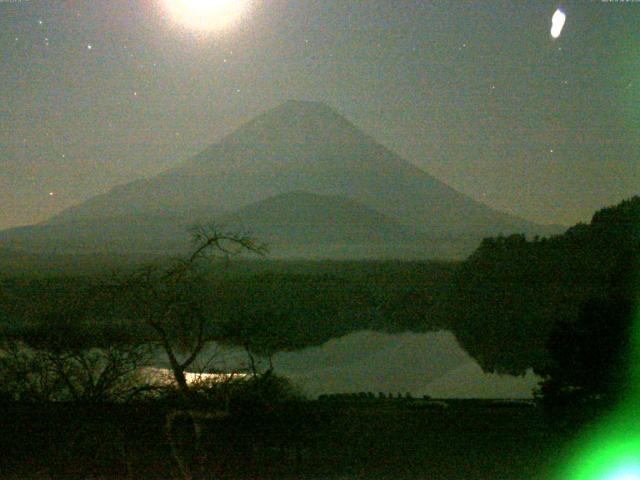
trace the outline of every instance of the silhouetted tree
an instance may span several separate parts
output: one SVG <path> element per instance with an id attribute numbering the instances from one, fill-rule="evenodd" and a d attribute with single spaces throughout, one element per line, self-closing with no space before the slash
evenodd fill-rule
<path id="1" fill-rule="evenodd" d="M 247 252 L 263 254 L 267 248 L 247 235 L 221 231 L 216 225 L 197 226 L 192 229 L 193 249 L 190 255 L 168 267 L 147 267 L 116 283 L 115 294 L 128 298 L 123 312 L 134 325 L 141 322 L 143 327 L 141 342 L 159 346 L 166 355 L 180 393 L 186 398 L 190 392 L 185 373 L 196 361 L 209 341 L 224 341 L 223 333 L 216 322 L 215 299 L 210 289 L 211 284 L 205 279 L 212 261 L 221 260 L 228 261 L 231 257 Z"/>

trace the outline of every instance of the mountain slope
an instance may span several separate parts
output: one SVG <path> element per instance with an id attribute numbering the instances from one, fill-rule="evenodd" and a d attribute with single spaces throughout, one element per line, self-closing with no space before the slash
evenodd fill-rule
<path id="1" fill-rule="evenodd" d="M 399 222 L 359 203 L 342 197 L 311 194 L 303 192 L 292 192 L 272 197 L 243 208 L 233 213 L 221 217 L 222 223 L 254 232 L 260 239 L 265 235 L 271 238 L 297 243 L 333 243 L 338 242 L 373 243 L 416 241 L 416 233 Z"/>
<path id="2" fill-rule="evenodd" d="M 193 210 L 188 217 L 171 214 L 127 215 L 89 220 L 81 220 L 60 224 L 45 224 L 17 228 L 0 232 L 0 244 L 18 251 L 34 251 L 58 254 L 67 252 L 84 253 L 156 253 L 175 254 L 184 253 L 189 247 L 189 227 L 193 224 L 215 221 L 221 228 L 246 233 L 268 244 L 273 256 L 366 258 L 380 256 L 392 256 L 401 252 L 404 245 L 413 248 L 421 243 L 426 245 L 427 238 L 396 221 L 356 202 L 342 197 L 293 192 L 272 197 L 232 212 L 213 217 L 208 210 Z M 411 257 L 425 257 L 425 253 Z"/>
<path id="3" fill-rule="evenodd" d="M 79 220 L 62 224 L 43 224 L 14 228 L 0 232 L 0 246 L 19 252 L 34 252 L 47 255 L 100 253 L 111 254 L 173 254 L 184 253 L 189 247 L 188 222 L 176 216 L 146 215 L 122 215 L 110 217 L 101 217 L 93 219 Z"/>
<path id="4" fill-rule="evenodd" d="M 478 236 L 514 232 L 539 233 L 542 228 L 519 218 L 495 211 L 461 194 L 389 151 L 325 105 L 317 103 L 290 101 L 259 116 L 181 166 L 150 179 L 136 181 L 119 187 L 64 211 L 52 219 L 51 223 L 60 223 L 107 216 L 175 212 L 181 215 L 194 209 L 206 208 L 214 214 L 237 209 L 273 196 L 293 191 L 302 191 L 324 195 L 337 195 L 355 200 L 388 216 L 435 236 L 468 235 Z"/>
<path id="5" fill-rule="evenodd" d="M 343 197 L 312 194 L 301 192 L 291 192 L 266 199 L 219 218 L 220 223 L 248 233 L 268 244 L 271 257 L 340 258 L 406 258 L 447 257 L 451 251 L 434 248 L 429 238 L 414 229 L 357 202 Z"/>

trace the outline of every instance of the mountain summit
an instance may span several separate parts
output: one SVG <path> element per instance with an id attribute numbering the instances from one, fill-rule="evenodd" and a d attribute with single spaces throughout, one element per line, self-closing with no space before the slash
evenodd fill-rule
<path id="1" fill-rule="evenodd" d="M 460 193 L 391 152 L 325 104 L 314 102 L 289 101 L 258 116 L 186 162 L 153 178 L 131 182 L 65 210 L 50 220 L 48 225 L 99 223 L 100 219 L 163 218 L 179 218 L 184 221 L 206 218 L 233 217 L 233 212 L 290 192 L 305 192 L 316 197 L 297 197 L 323 205 L 336 199 L 354 202 L 367 211 L 364 218 L 373 218 L 372 211 L 406 230 L 433 238 L 479 238 L 500 233 L 541 233 L 542 228 L 519 218 L 493 210 Z M 283 202 L 268 202 L 263 208 L 278 206 Z"/>

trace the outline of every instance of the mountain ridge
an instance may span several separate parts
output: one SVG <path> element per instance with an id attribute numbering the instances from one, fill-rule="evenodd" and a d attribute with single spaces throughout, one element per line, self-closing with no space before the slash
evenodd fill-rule
<path id="1" fill-rule="evenodd" d="M 479 241 L 486 236 L 501 234 L 520 233 L 544 235 L 552 229 L 505 213 L 496 211 L 459 192 L 400 157 L 357 128 L 354 124 L 326 105 L 318 102 L 290 101 L 259 115 L 187 161 L 154 177 L 129 182 L 63 211 L 43 224 L 52 228 L 110 218 L 159 217 L 193 218 L 196 212 L 206 212 L 209 219 L 230 218 L 228 214 L 280 195 L 297 192 L 356 202 L 370 212 L 363 215 L 375 225 L 374 216 L 380 215 L 394 224 L 397 231 L 415 232 L 433 238 L 464 238 Z M 407 234 L 407 241 L 417 241 L 420 235 Z"/>

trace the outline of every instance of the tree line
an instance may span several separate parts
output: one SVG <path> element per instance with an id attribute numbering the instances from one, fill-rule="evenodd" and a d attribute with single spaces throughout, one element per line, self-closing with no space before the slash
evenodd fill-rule
<path id="1" fill-rule="evenodd" d="M 208 226 L 195 229 L 191 256 L 109 277 L 21 278 L 5 279 L 0 290 L 0 331 L 3 344 L 2 371 L 5 395 L 39 398 L 98 398 L 107 394 L 119 397 L 141 395 L 141 387 L 129 388 L 137 364 L 148 362 L 151 346 L 161 349 L 167 357 L 180 395 L 189 395 L 184 373 L 193 368 L 207 341 L 243 347 L 247 353 L 247 371 L 256 373 L 260 357 L 267 361 L 278 351 L 302 349 L 357 330 L 368 329 L 391 332 L 451 329 L 463 347 L 487 371 L 520 374 L 531 368 L 547 379 L 542 389 L 547 393 L 571 390 L 570 385 L 594 378 L 599 357 L 618 366 L 627 357 L 616 356 L 616 351 L 626 351 L 635 292 L 639 245 L 640 199 L 636 197 L 596 213 L 590 223 L 576 225 L 560 236 L 529 239 L 519 234 L 485 239 L 466 261 L 459 263 L 369 263 L 365 266 L 352 263 L 248 270 L 247 274 L 225 268 L 228 259 L 240 253 L 264 254 L 265 247 L 246 236 L 224 232 Z M 597 348 L 585 348 L 568 338 L 595 343 Z M 600 384 L 620 384 L 604 375 Z M 30 367 L 46 373 L 36 376 L 28 374 Z M 123 378 L 111 378 L 112 371 L 123 371 Z"/>
<path id="2" fill-rule="evenodd" d="M 615 206 L 602 209 L 595 214 L 589 224 L 579 224 L 554 237 L 527 239 L 521 235 L 485 239 L 479 247 L 456 271 L 449 290 L 438 310 L 438 314 L 451 320 L 451 327 L 464 348 L 488 371 L 521 374 L 531 367 L 545 379 L 540 392 L 548 398 L 616 398 L 624 389 L 630 362 L 634 310 L 637 306 L 640 244 L 640 197 L 634 197 Z"/>

